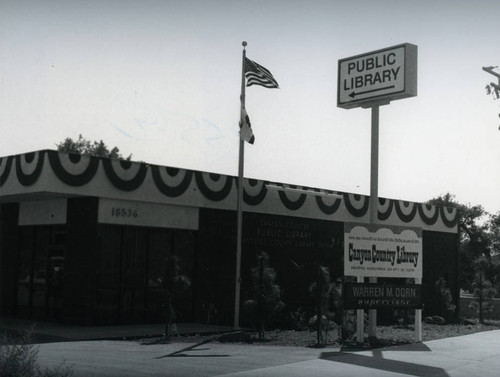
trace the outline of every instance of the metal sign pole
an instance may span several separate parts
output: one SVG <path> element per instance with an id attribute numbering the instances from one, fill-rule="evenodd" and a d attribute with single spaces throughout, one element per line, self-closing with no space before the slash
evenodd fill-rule
<path id="1" fill-rule="evenodd" d="M 376 224 L 378 219 L 378 177 L 379 155 L 379 106 L 378 104 L 371 107 L 371 164 L 370 187 L 370 224 Z M 369 338 L 376 338 L 377 311 L 374 308 L 369 311 L 369 323 L 368 332 Z M 370 283 L 377 283 L 377 277 L 372 277 L 368 279 Z"/>
<path id="2" fill-rule="evenodd" d="M 371 104 L 371 159 L 370 182 L 370 224 L 377 224 L 378 204 L 378 176 L 379 154 L 379 106 L 387 103 Z M 364 310 L 357 310 L 357 343 L 363 343 L 364 339 Z M 368 334 L 370 338 L 376 338 L 376 333 L 377 311 L 374 309 L 369 309 L 369 317 Z M 369 283 L 377 283 L 377 277 L 369 277 Z M 364 283 L 364 277 L 358 276 L 357 281 L 359 283 Z"/>
<path id="3" fill-rule="evenodd" d="M 422 309 L 416 309 L 415 312 L 415 337 L 416 342 L 422 342 Z M 415 284 L 421 285 L 422 283 L 422 278 L 415 278 Z"/>

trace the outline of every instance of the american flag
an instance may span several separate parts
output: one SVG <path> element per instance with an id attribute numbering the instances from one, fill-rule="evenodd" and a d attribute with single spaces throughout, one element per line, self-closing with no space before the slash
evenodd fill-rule
<path id="1" fill-rule="evenodd" d="M 274 78 L 270 71 L 253 61 L 245 57 L 245 76 L 247 79 L 247 86 L 255 85 L 259 85 L 268 88 L 280 88 L 277 82 Z"/>

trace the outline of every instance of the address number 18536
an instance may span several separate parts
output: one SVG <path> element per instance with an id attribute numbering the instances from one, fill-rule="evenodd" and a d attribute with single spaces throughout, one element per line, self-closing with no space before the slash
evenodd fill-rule
<path id="1" fill-rule="evenodd" d="M 137 209 L 127 208 L 123 208 L 113 207 L 111 210 L 111 215 L 115 217 L 130 217 L 135 218 L 139 216 L 138 211 Z"/>

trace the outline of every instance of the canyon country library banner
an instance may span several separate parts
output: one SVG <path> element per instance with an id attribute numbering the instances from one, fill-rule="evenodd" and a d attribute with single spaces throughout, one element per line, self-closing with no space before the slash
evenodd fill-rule
<path id="1" fill-rule="evenodd" d="M 344 228 L 344 275 L 350 276 L 405 278 L 422 278 L 422 230 L 418 228 L 410 228 L 394 226 L 349 223 L 345 223 Z"/>

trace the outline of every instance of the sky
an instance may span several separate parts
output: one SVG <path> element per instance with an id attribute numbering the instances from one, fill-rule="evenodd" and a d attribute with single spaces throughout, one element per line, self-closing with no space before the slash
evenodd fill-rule
<path id="1" fill-rule="evenodd" d="M 498 22 L 500 11 L 499 0 L 364 1 L 188 0 L 177 1 L 129 0 L 43 0 L 0 0 L 0 157 L 53 148 L 67 137 L 103 141 L 136 161 L 237 176 L 238 172 L 239 121 L 243 41 L 247 41 L 246 56 L 270 70 L 281 87 L 277 90 L 254 86 L 246 88 L 246 107 L 256 139 L 254 145 L 245 144 L 245 177 L 366 195 L 370 194 L 370 147 L 371 109 L 337 107 L 337 74 L 338 60 L 403 43 L 418 45 L 418 95 L 380 106 L 379 197 L 422 202 L 449 192 L 461 203 L 481 205 L 490 213 L 500 212 L 500 101 L 486 94 L 485 85 L 498 80 L 481 67 L 500 65 Z"/>

